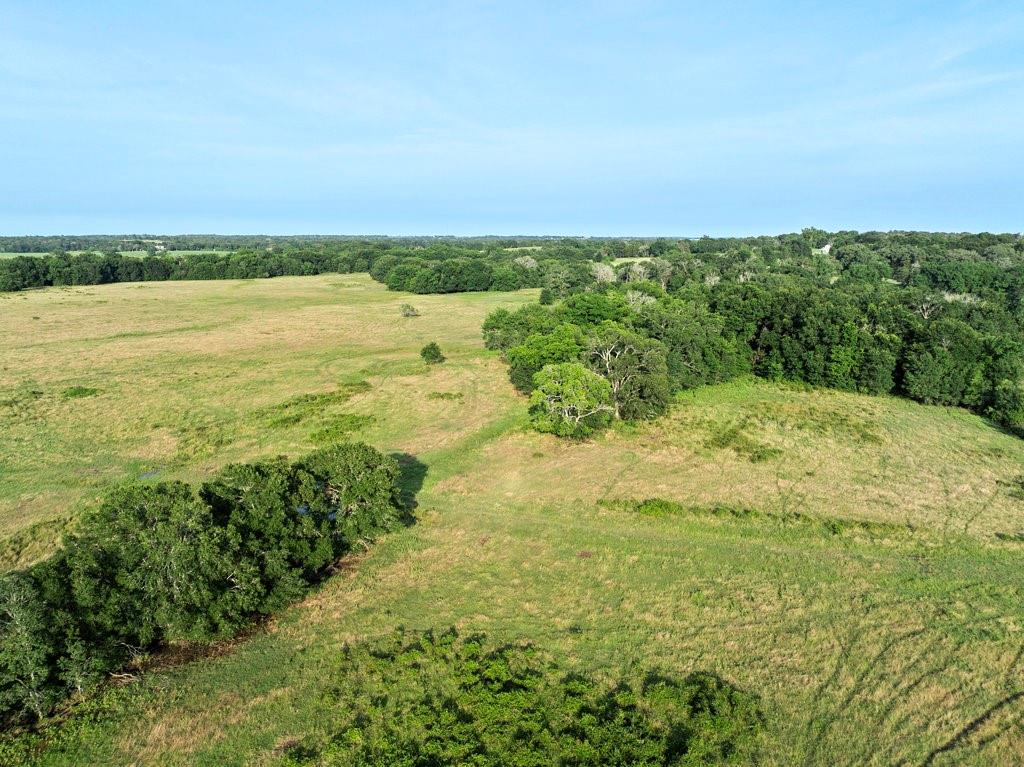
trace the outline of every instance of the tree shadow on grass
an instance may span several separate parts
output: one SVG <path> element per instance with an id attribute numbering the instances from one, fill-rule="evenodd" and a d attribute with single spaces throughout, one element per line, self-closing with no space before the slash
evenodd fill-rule
<path id="1" fill-rule="evenodd" d="M 403 511 L 401 520 L 403 525 L 410 526 L 416 523 L 415 510 L 418 506 L 417 495 L 423 486 L 428 469 L 427 465 L 411 454 L 402 452 L 395 452 L 390 455 L 399 463 L 400 472 L 397 482 L 399 490 L 399 496 Z"/>

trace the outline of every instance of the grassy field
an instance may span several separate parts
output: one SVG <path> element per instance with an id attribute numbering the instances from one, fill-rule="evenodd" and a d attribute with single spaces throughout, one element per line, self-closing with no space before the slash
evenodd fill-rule
<path id="1" fill-rule="evenodd" d="M 348 432 L 385 450 L 413 454 L 427 467 L 414 526 L 397 532 L 253 637 L 210 658 L 150 673 L 83 706 L 37 756 L 41 764 L 275 764 L 283 746 L 326 727 L 321 701 L 344 644 L 391 631 L 450 626 L 538 642 L 566 666 L 609 675 L 620 669 L 711 670 L 761 696 L 770 721 L 759 762 L 772 765 L 1019 764 L 1024 750 L 1024 566 L 1023 442 L 964 412 L 906 402 L 746 381 L 690 392 L 661 422 L 613 431 L 586 444 L 570 444 L 525 430 L 525 401 L 512 391 L 499 358 L 481 348 L 479 325 L 488 310 L 534 300 L 535 292 L 412 297 L 388 292 L 362 275 L 252 281 L 168 283 L 32 291 L 0 299 L 0 525 L 8 565 L 29 560 L 51 547 L 62 525 L 109 484 L 126 478 L 202 478 L 230 460 L 306 451 L 325 435 Z M 434 369 L 420 363 L 418 349 L 436 339 L 450 360 Z M 422 317 L 403 319 L 399 307 L 414 302 Z M 320 393 L 314 408 L 295 398 Z"/>
<path id="2" fill-rule="evenodd" d="M 317 444 L 313 436 L 350 412 L 372 415 L 360 435 L 375 443 L 414 454 L 447 446 L 510 409 L 513 394 L 502 391 L 500 361 L 479 354 L 479 326 L 490 309 L 531 301 L 532 294 L 471 294 L 415 298 L 422 317 L 402 319 L 399 307 L 410 298 L 386 291 L 364 275 L 271 280 L 144 283 L 42 290 L 0 295 L 0 415 L 5 438 L 0 445 L 0 532 L 6 564 L 27 560 L 46 550 L 78 504 L 95 498 L 111 483 L 131 479 L 199 478 L 228 462 L 261 455 L 307 451 Z M 451 361 L 439 369 L 429 369 L 417 356 L 422 345 L 436 338 Z M 293 400 L 307 394 L 324 394 L 314 413 L 295 405 Z M 428 399 L 432 393 L 459 390 L 460 400 Z"/>

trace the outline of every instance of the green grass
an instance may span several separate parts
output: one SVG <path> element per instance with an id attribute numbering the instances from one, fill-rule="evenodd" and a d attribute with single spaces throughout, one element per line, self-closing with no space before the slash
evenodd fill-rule
<path id="1" fill-rule="evenodd" d="M 1024 529 L 1024 443 L 965 411 L 746 380 L 686 393 L 664 420 L 617 429 L 580 445 L 527 431 L 525 400 L 514 393 L 497 356 L 482 349 L 478 328 L 487 310 L 532 300 L 536 292 L 416 297 L 421 319 L 397 322 L 405 295 L 389 293 L 362 275 L 241 282 L 130 285 L 39 291 L 0 304 L 0 417 L 9 440 L 0 441 L 0 520 L 13 563 L 36 556 L 52 544 L 77 507 L 114 481 L 157 470 L 157 477 L 203 478 L 229 460 L 309 450 L 318 430 L 338 429 L 390 452 L 411 453 L 427 466 L 413 526 L 392 534 L 253 636 L 186 665 L 152 669 L 133 684 L 110 688 L 48 734 L 31 756 L 39 764 L 276 764 L 290 744 L 333 732 L 323 708 L 346 644 L 434 627 L 486 632 L 494 641 L 531 640 L 563 667 L 606 680 L 651 669 L 713 672 L 759 697 L 768 718 L 757 761 L 770 765 L 1017 764 L 1023 749 L 1024 545 L 1014 535 Z M 430 367 L 417 358 L 422 343 L 437 339 L 450 361 Z M 93 396 L 65 400 L 62 392 L 73 386 L 98 388 Z M 297 414 L 297 420 L 268 426 L 268 419 Z"/>

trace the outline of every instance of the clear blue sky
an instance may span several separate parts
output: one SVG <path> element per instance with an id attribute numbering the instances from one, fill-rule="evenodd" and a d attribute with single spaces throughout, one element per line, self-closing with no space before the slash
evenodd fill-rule
<path id="1" fill-rule="evenodd" d="M 673 235 L 775 233 L 804 227 L 1024 231 L 1024 4 L 1005 2 L 643 2 L 226 2 L 0 1 L 0 233 L 196 232 Z"/>

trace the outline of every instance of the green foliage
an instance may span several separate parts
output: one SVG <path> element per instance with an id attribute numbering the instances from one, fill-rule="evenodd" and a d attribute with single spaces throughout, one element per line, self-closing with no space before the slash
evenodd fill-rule
<path id="1" fill-rule="evenodd" d="M 533 374 L 545 364 L 580 359 L 611 382 L 618 416 L 628 421 L 653 417 L 664 411 L 672 393 L 753 372 L 765 378 L 874 394 L 897 393 L 923 402 L 968 407 L 1011 429 L 1020 431 L 1024 416 L 1020 388 L 1024 379 L 1024 268 L 1024 257 L 1017 243 L 1001 236 L 855 233 L 826 235 L 811 229 L 809 234 L 734 240 L 705 238 L 688 244 L 654 241 L 658 257 L 642 258 L 643 249 L 607 244 L 603 253 L 630 252 L 614 271 L 604 259 L 547 266 L 545 299 L 564 297 L 552 312 L 542 306 L 491 315 L 483 328 L 487 346 L 505 350 L 511 379 L 520 391 L 529 392 Z M 531 337 L 555 332 L 558 319 L 577 328 L 588 340 L 582 355 L 543 353 L 554 344 Z M 616 327 L 622 343 L 605 343 L 606 327 Z M 601 345 L 630 353 L 598 352 Z"/>
<path id="2" fill-rule="evenodd" d="M 482 327 L 485 345 L 489 349 L 506 350 L 513 346 L 523 343 L 530 334 L 541 334 L 552 331 L 560 323 L 552 312 L 537 304 L 527 304 L 514 311 L 499 309 L 487 316 Z"/>
<path id="3" fill-rule="evenodd" d="M 430 342 L 421 349 L 420 355 L 424 362 L 431 364 L 440 364 L 446 360 L 439 346 L 436 342 Z"/>
<path id="4" fill-rule="evenodd" d="M 556 312 L 563 322 L 584 326 L 596 325 L 606 321 L 621 321 L 629 315 L 630 311 L 622 295 L 615 293 L 580 293 L 569 297 L 558 308 Z"/>
<path id="5" fill-rule="evenodd" d="M 403 317 L 409 318 L 421 316 L 419 312 L 413 305 L 407 303 L 403 303 L 401 307 L 401 313 Z"/>
<path id="6" fill-rule="evenodd" d="M 750 372 L 750 350 L 725 331 L 724 319 L 709 310 L 706 304 L 667 298 L 639 308 L 634 324 L 636 328 L 665 345 L 667 370 L 672 388 L 678 390 L 725 381 Z"/>
<path id="7" fill-rule="evenodd" d="M 45 613 L 47 608 L 31 579 L 24 575 L 16 573 L 0 577 L 0 709 L 7 721 L 21 716 L 42 717 L 58 699 L 52 680 L 56 671 L 54 661 L 55 649 L 53 640 L 49 635 Z"/>
<path id="8" fill-rule="evenodd" d="M 229 466 L 197 492 L 184 483 L 132 484 L 112 489 L 97 508 L 85 514 L 61 551 L 27 571 L 0 578 L 0 719 L 9 722 L 43 717 L 61 698 L 93 688 L 106 673 L 169 640 L 208 640 L 231 635 L 257 615 L 267 615 L 301 596 L 338 557 L 368 543 L 403 517 L 398 462 L 363 444 L 349 443 L 319 450 L 292 464 L 282 458 Z"/>
<path id="9" fill-rule="evenodd" d="M 330 418 L 325 425 L 310 434 L 310 441 L 314 443 L 324 445 L 342 442 L 352 434 L 361 430 L 373 423 L 375 419 L 371 416 L 359 414 L 345 413 Z"/>
<path id="10" fill-rule="evenodd" d="M 297 395 L 279 404 L 257 411 L 265 420 L 268 427 L 285 427 L 294 425 L 319 414 L 327 407 L 344 403 L 356 395 L 369 391 L 372 387 L 366 380 L 341 383 L 335 391 L 321 393 Z"/>
<path id="11" fill-rule="evenodd" d="M 66 556 L 74 602 L 82 620 L 92 633 L 129 647 L 144 648 L 166 638 L 201 638 L 221 633 L 222 616 L 208 608 L 225 588 L 228 573 L 223 532 L 214 526 L 211 510 L 197 498 L 192 488 L 181 483 L 163 483 L 156 485 L 129 485 L 112 490 L 98 508 L 84 515 L 78 529 L 66 542 Z"/>
<path id="12" fill-rule="evenodd" d="M 991 417 L 1005 427 L 1024 433 L 1024 382 L 1015 380 L 1004 379 L 997 384 L 990 413 Z"/>
<path id="13" fill-rule="evenodd" d="M 313 452 L 293 465 L 301 479 L 303 492 L 298 496 L 300 516 L 305 520 L 323 511 L 331 525 L 331 535 L 334 540 L 334 557 L 367 544 L 380 533 L 391 528 L 401 517 L 402 503 L 398 482 L 401 468 L 395 458 L 384 455 L 371 446 L 361 443 L 345 443 Z"/>
<path id="14" fill-rule="evenodd" d="M 587 335 L 584 357 L 588 366 L 607 380 L 611 388 L 615 417 L 630 420 L 638 420 L 656 417 L 666 410 L 671 394 L 664 346 L 658 341 L 644 336 L 610 321 L 604 321 Z"/>
<path id="15" fill-rule="evenodd" d="M 330 733 L 289 747 L 285 760 L 292 765 L 420 766 L 457 764 L 487 766 L 545 767 L 550 764 L 643 766 L 743 764 L 750 758 L 764 724 L 757 700 L 713 674 L 698 672 L 681 679 L 654 672 L 639 680 L 627 679 L 604 685 L 587 676 L 567 673 L 529 644 L 491 645 L 483 634 L 461 637 L 455 629 L 418 635 L 399 632 L 381 641 L 347 647 L 333 689 L 326 699 Z"/>
<path id="16" fill-rule="evenodd" d="M 98 388 L 79 386 L 65 388 L 61 395 L 66 399 L 72 399 L 93 396 L 101 392 Z"/>
<path id="17" fill-rule="evenodd" d="M 534 384 L 534 377 L 545 365 L 562 363 L 578 360 L 583 350 L 583 339 L 579 327 L 569 324 L 562 324 L 547 332 L 534 332 L 526 337 L 523 342 L 507 349 L 506 358 L 509 364 L 509 377 L 514 386 L 523 393 L 530 393 Z"/>
<path id="18" fill-rule="evenodd" d="M 539 431 L 552 433 L 562 437 L 583 438 L 608 425 L 611 415 L 614 410 L 611 384 L 579 363 L 546 364 L 534 377 L 534 390 L 531 396 L 529 410 L 533 426 Z"/>

